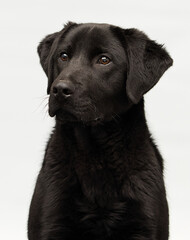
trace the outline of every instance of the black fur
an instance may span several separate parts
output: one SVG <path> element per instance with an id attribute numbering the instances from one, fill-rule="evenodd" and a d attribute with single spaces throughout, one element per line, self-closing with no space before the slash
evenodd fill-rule
<path id="1" fill-rule="evenodd" d="M 168 210 L 163 177 L 163 160 L 149 133 L 145 117 L 143 95 L 154 86 L 162 75 L 172 64 L 172 60 L 164 48 L 148 38 L 144 33 L 134 29 L 125 30 L 117 27 L 105 24 L 81 24 L 69 23 L 62 31 L 49 35 L 39 44 L 38 51 L 42 66 L 48 77 L 49 111 L 51 116 L 56 115 L 56 125 L 47 145 L 45 156 L 37 181 L 30 209 L 28 225 L 28 236 L 30 240 L 77 240 L 168 240 Z M 55 93 L 55 87 L 63 82 L 72 87 L 73 93 L 65 98 L 58 99 Z M 107 56 L 111 61 L 105 65 L 99 63 L 102 56 Z M 69 55 L 67 61 L 61 61 L 60 56 L 61 52 L 65 52 Z"/>

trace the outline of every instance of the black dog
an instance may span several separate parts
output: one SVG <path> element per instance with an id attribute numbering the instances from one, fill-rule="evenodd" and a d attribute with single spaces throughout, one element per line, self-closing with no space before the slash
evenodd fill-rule
<path id="1" fill-rule="evenodd" d="M 49 35 L 39 44 L 38 51 L 42 66 L 48 77 L 49 111 L 50 116 L 56 116 L 56 124 L 47 146 L 42 168 L 39 174 L 31 205 L 29 217 L 28 235 L 30 240 L 121 240 L 168 240 L 168 210 L 163 179 L 163 160 L 150 135 L 146 122 L 143 103 L 143 95 L 155 85 L 163 74 L 172 64 L 172 60 L 164 48 L 148 38 L 144 33 L 134 29 L 125 30 L 111 25 L 103 24 L 81 24 L 69 23 L 59 32 Z"/>

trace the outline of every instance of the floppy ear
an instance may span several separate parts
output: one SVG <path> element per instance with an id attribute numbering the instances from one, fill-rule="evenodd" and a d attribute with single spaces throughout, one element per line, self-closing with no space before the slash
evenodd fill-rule
<path id="1" fill-rule="evenodd" d="M 40 62 L 44 71 L 46 74 L 48 78 L 48 83 L 47 94 L 49 94 L 50 90 L 51 84 L 53 81 L 53 73 L 54 67 L 52 61 L 53 52 L 56 48 L 58 39 L 57 41 L 55 41 L 57 38 L 59 34 L 59 32 L 57 32 L 52 34 L 51 34 L 45 37 L 40 43 L 37 50 L 40 58 Z"/>
<path id="2" fill-rule="evenodd" d="M 127 94 L 133 103 L 138 103 L 145 93 L 151 89 L 155 85 L 166 70 L 172 65 L 173 61 L 167 52 L 162 46 L 151 40 L 142 32 L 135 29 L 126 29 L 125 32 L 125 36 L 127 47 L 127 53 L 129 64 L 127 80 L 126 84 L 126 88 Z"/>
<path id="3" fill-rule="evenodd" d="M 73 26 L 78 25 L 69 21 L 60 32 L 56 32 L 45 37 L 40 43 L 37 49 L 40 58 L 40 62 L 42 66 L 42 67 L 48 78 L 48 83 L 47 94 L 51 93 L 50 92 L 51 85 L 54 80 L 54 78 L 58 75 L 58 71 L 57 68 L 54 63 L 54 59 L 53 57 L 56 49 L 58 45 L 60 39 L 63 35 L 65 33 L 69 30 L 71 26 Z"/>

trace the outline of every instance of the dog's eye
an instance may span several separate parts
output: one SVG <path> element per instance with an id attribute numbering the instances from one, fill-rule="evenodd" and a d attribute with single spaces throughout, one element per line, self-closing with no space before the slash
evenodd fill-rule
<path id="1" fill-rule="evenodd" d="M 98 61 L 98 63 L 105 65 L 109 63 L 110 63 L 111 60 L 107 57 L 106 56 L 102 56 Z"/>
<path id="2" fill-rule="evenodd" d="M 64 52 L 60 54 L 60 57 L 62 61 L 67 61 L 68 60 L 68 56 L 67 53 Z"/>

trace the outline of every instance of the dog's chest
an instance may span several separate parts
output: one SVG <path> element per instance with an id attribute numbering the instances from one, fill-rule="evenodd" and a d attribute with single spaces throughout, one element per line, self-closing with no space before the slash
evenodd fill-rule
<path id="1" fill-rule="evenodd" d="M 116 231 L 114 230 L 118 225 L 122 226 L 126 219 L 127 206 L 127 202 L 107 202 L 107 205 L 103 207 L 99 207 L 101 206 L 97 203 L 98 202 L 92 203 L 86 200 L 77 203 L 77 210 L 79 218 L 78 219 L 78 223 L 79 229 L 84 229 L 83 233 L 84 232 L 88 231 L 90 233 L 102 236 L 107 236 L 105 235 L 111 236 Z"/>
<path id="2" fill-rule="evenodd" d="M 107 148 L 101 149 L 96 149 L 92 152 L 87 153 L 81 152 L 78 153 L 74 162 L 75 170 L 77 178 L 81 188 L 84 195 L 89 201 L 93 202 L 97 202 L 101 205 L 106 205 L 109 201 L 118 197 L 118 193 L 122 183 L 123 177 L 123 171 L 127 166 L 125 159 L 125 153 L 120 149 L 108 146 Z"/>

